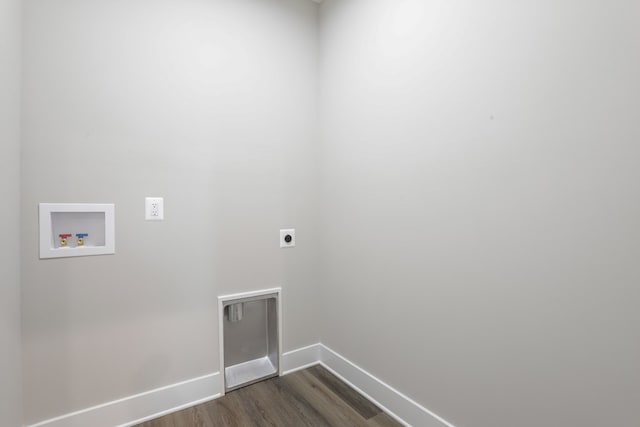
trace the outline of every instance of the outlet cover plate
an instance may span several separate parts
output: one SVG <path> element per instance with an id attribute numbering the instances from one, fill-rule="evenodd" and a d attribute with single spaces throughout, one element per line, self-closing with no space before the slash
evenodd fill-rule
<path id="1" fill-rule="evenodd" d="M 145 197 L 145 220 L 150 221 L 160 221 L 164 220 L 164 205 L 162 197 Z"/>
<path id="2" fill-rule="evenodd" d="M 295 229 L 281 229 L 280 232 L 280 248 L 284 248 L 295 247 L 296 242 L 295 239 Z M 289 242 L 287 242 L 287 236 L 291 237 Z"/>

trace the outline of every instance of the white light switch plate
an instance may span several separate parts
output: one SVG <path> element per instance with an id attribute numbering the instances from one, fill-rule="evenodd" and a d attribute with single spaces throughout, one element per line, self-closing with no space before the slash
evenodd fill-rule
<path id="1" fill-rule="evenodd" d="M 148 221 L 160 221 L 164 220 L 164 205 L 162 197 L 145 197 L 145 219 Z"/>

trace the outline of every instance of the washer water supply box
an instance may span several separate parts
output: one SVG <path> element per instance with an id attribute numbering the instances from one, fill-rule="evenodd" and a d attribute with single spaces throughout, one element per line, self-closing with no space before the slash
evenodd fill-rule
<path id="1" fill-rule="evenodd" d="M 40 259 L 112 254 L 115 254 L 115 209 L 113 204 L 41 203 L 39 207 Z"/>

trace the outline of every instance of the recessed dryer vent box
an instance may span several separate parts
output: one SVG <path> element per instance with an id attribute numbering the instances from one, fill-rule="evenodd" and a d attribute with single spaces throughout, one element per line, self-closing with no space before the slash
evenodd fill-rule
<path id="1" fill-rule="evenodd" d="M 219 296 L 220 359 L 224 376 L 224 391 L 228 392 L 265 379 L 280 375 L 281 342 L 280 303 L 280 287 L 266 290 L 223 296 Z"/>
<path id="2" fill-rule="evenodd" d="M 39 207 L 40 259 L 115 254 L 115 221 L 114 217 L 115 209 L 113 204 L 67 204 L 41 203 Z"/>

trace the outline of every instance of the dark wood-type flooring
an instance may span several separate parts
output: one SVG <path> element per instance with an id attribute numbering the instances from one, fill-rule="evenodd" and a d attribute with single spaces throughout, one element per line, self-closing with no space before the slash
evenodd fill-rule
<path id="1" fill-rule="evenodd" d="M 401 425 L 383 412 L 376 406 L 321 366 L 317 365 L 313 367 L 284 376 L 271 379 L 227 393 L 224 397 L 140 424 L 138 427 L 228 427 L 263 426 L 287 427 L 310 426 L 316 427 L 325 426 L 340 427 L 351 426 L 374 427 L 396 427 Z"/>

